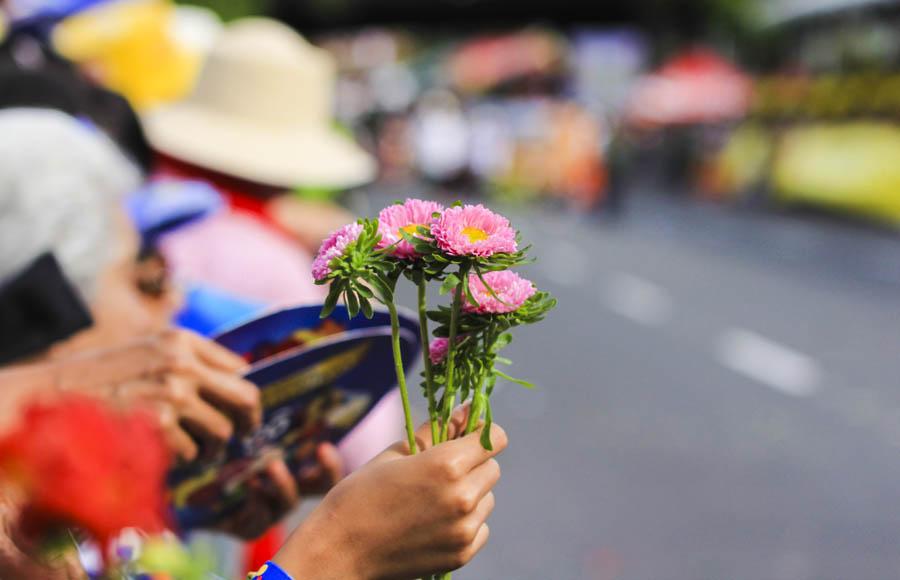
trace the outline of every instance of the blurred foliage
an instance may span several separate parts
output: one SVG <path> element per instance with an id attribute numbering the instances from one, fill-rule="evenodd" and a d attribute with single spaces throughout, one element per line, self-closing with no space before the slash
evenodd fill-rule
<path id="1" fill-rule="evenodd" d="M 210 9 L 217 13 L 223 20 L 228 21 L 248 16 L 255 16 L 264 15 L 269 13 L 271 4 L 270 0 L 176 0 L 177 3 L 182 4 L 193 5 L 205 7 Z"/>

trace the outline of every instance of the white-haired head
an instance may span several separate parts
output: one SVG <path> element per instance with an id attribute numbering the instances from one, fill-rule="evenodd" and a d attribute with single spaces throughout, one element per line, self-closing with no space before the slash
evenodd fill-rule
<path id="1" fill-rule="evenodd" d="M 137 187 L 140 181 L 140 174 L 111 141 L 98 131 L 72 117 L 56 111 L 40 109 L 9 109 L 0 111 L 0 284 L 16 274 L 44 252 L 52 252 L 68 278 L 86 301 L 91 302 L 100 275 L 106 266 L 114 240 L 114 209 L 116 200 Z"/>

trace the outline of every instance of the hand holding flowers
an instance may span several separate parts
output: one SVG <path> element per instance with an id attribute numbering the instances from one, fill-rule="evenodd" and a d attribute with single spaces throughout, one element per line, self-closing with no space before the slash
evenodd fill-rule
<path id="1" fill-rule="evenodd" d="M 385 304 L 391 315 L 395 341 L 394 358 L 405 418 L 409 452 L 415 455 L 417 448 L 403 366 L 400 359 L 398 323 L 394 294 L 401 276 L 417 285 L 420 332 L 423 345 L 423 390 L 428 403 L 431 444 L 436 445 L 450 440 L 451 413 L 458 402 L 470 401 L 471 407 L 464 433 L 471 433 L 484 420 L 480 441 L 485 450 L 492 450 L 491 427 L 494 419 L 490 400 L 498 377 L 531 388 L 530 383 L 514 378 L 496 367 L 511 362 L 499 354 L 512 341 L 511 328 L 540 321 L 557 304 L 555 299 L 509 269 L 528 263 L 527 248 L 520 248 L 519 236 L 504 217 L 481 205 L 456 204 L 447 209 L 432 201 L 410 199 L 382 209 L 377 220 L 367 219 L 342 227 L 323 244 L 312 270 L 317 283 L 331 285 L 322 316 L 327 316 L 342 297 L 352 317 L 361 312 L 369 318 L 373 315 L 372 299 Z M 428 283 L 439 285 L 441 294 L 452 294 L 451 303 L 429 311 L 426 301 Z M 429 323 L 437 323 L 432 334 Z"/>

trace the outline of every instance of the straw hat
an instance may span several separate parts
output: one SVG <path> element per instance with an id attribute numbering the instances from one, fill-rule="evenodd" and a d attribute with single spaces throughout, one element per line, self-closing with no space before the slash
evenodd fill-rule
<path id="1" fill-rule="evenodd" d="M 336 70 L 333 59 L 324 51 L 311 45 L 286 25 L 269 19 L 251 18 L 235 22 L 220 36 L 201 72 L 193 92 L 185 101 L 158 109 L 145 116 L 145 125 L 150 142 L 160 151 L 199 166 L 264 184 L 287 187 L 306 185 L 346 189 L 370 181 L 375 175 L 375 162 L 351 140 L 332 128 L 331 113 Z"/>

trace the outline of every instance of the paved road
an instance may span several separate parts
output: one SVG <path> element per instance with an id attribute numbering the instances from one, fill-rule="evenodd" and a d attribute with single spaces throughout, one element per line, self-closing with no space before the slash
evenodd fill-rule
<path id="1" fill-rule="evenodd" d="M 468 580 L 883 580 L 900 575 L 900 237 L 814 218 L 782 216 L 679 203 L 662 197 L 644 196 L 618 224 L 550 210 L 508 209 L 508 213 L 535 247 L 539 262 L 526 273 L 560 299 L 560 308 L 540 327 L 521 330 L 509 351 L 517 374 L 540 383 L 536 392 L 505 386 L 496 395 L 496 414 L 511 436 L 511 449 L 502 457 L 503 470 L 489 548 L 455 578 Z"/>

